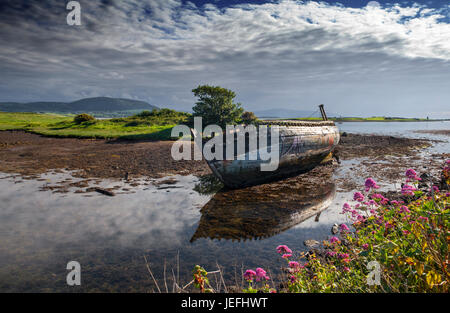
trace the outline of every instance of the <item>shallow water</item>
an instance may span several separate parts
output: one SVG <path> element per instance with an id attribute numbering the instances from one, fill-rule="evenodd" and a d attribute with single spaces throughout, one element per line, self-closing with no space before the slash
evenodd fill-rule
<path id="1" fill-rule="evenodd" d="M 412 138 L 417 138 L 432 139 L 442 141 L 428 150 L 428 152 L 435 153 L 446 153 L 450 152 L 450 137 L 443 135 L 423 133 L 416 133 L 416 131 L 443 130 L 450 130 L 450 121 L 443 121 L 439 122 L 344 122 L 340 124 L 335 124 L 339 127 L 340 131 L 344 131 L 350 133 L 373 134 L 379 134 L 397 136 Z"/>
<path id="2" fill-rule="evenodd" d="M 156 289 L 146 268 L 143 256 L 145 255 L 155 276 L 163 287 L 164 262 L 167 263 L 168 290 L 172 290 L 172 277 L 179 275 L 181 284 L 189 282 L 191 270 L 195 264 L 200 264 L 210 271 L 217 269 L 217 263 L 223 266 L 227 283 L 240 282 L 240 268 L 265 267 L 275 276 L 284 261 L 274 252 L 277 245 L 286 244 L 296 251 L 305 250 L 304 240 L 311 239 L 321 240 L 329 238 L 332 224 L 346 222 L 345 217 L 340 214 L 343 203 L 351 197 L 351 193 L 336 191 L 333 182 L 319 186 L 284 186 L 270 194 L 246 194 L 245 190 L 215 193 L 215 185 L 208 185 L 208 181 L 192 176 L 172 176 L 178 183 L 169 185 L 151 184 L 130 188 L 135 193 L 118 193 L 114 198 L 96 193 L 53 193 L 49 191 L 38 191 L 42 187 L 71 177 L 70 173 L 49 174 L 43 175 L 44 180 L 25 180 L 5 174 L 0 175 L 0 291 L 68 291 L 151 291 Z M 372 123 L 347 123 L 337 124 L 341 131 L 397 135 L 444 140 L 423 153 L 450 152 L 447 136 L 412 133 L 419 129 L 448 129 L 450 123 Z M 81 286 L 73 287 L 66 286 L 66 265 L 73 259 L 81 264 Z M 336 173 L 336 177 L 346 172 L 358 160 L 350 160 L 342 163 Z M 112 181 L 102 181 L 101 185 L 105 187 L 125 184 Z M 178 275 L 177 257 L 180 262 Z M 318 220 L 316 214 L 322 210 Z"/>

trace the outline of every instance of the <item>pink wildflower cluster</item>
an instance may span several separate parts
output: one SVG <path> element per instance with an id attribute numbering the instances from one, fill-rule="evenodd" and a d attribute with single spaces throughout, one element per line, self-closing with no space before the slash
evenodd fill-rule
<path id="1" fill-rule="evenodd" d="M 401 213 L 408 213 L 412 212 L 407 208 L 409 207 L 407 207 L 403 205 L 403 207 L 402 205 L 399 209 Z"/>
<path id="2" fill-rule="evenodd" d="M 392 200 L 389 202 L 395 206 L 398 206 L 404 204 L 404 202 L 402 200 L 398 201 L 396 200 Z"/>
<path id="3" fill-rule="evenodd" d="M 343 207 L 342 215 L 343 214 L 348 213 L 352 214 L 351 215 L 352 220 L 357 221 L 363 221 L 365 218 L 356 210 L 358 208 L 360 207 L 359 203 L 355 205 L 355 206 L 356 209 L 351 209 L 353 208 L 347 203 L 345 203 Z M 348 226 L 344 224 L 343 223 L 340 227 L 341 231 L 346 231 L 348 230 Z"/>
<path id="4" fill-rule="evenodd" d="M 299 271 L 305 267 L 305 265 L 303 265 L 300 263 L 296 261 L 290 261 L 288 264 L 290 273 L 294 273 Z"/>
<path id="5" fill-rule="evenodd" d="M 410 185 L 406 184 L 405 183 L 402 187 L 401 193 L 404 195 L 409 195 L 413 196 L 414 195 L 414 191 L 418 190 L 414 187 Z"/>
<path id="6" fill-rule="evenodd" d="M 420 181 L 421 179 L 422 178 L 418 177 L 416 171 L 412 169 L 408 169 L 405 173 L 405 175 L 407 178 L 407 182 L 412 181 Z"/>
<path id="7" fill-rule="evenodd" d="M 355 192 L 354 195 L 353 199 L 356 201 L 360 202 L 364 201 L 364 195 L 360 192 Z"/>
<path id="8" fill-rule="evenodd" d="M 352 210 L 350 205 L 348 203 L 344 203 L 343 208 L 343 213 L 350 212 Z"/>
<path id="9" fill-rule="evenodd" d="M 376 193 L 378 194 L 372 194 L 371 197 L 373 199 L 378 200 L 380 204 L 384 205 L 388 204 L 389 200 L 390 199 L 385 198 L 383 195 Z"/>
<path id="10" fill-rule="evenodd" d="M 256 276 L 256 272 L 254 270 L 248 269 L 243 275 L 244 279 L 248 281 L 252 281 Z"/>
<path id="11" fill-rule="evenodd" d="M 288 265 L 290 266 L 288 267 L 295 269 L 300 267 L 300 266 L 299 262 L 294 261 L 290 261 Z"/>
<path id="12" fill-rule="evenodd" d="M 243 274 L 244 279 L 250 282 L 251 280 L 252 282 L 255 278 L 256 281 L 264 280 L 268 280 L 269 278 L 269 277 L 264 269 L 260 268 L 257 268 L 256 271 L 249 269 Z"/>
<path id="13" fill-rule="evenodd" d="M 366 178 L 365 185 L 365 191 L 367 192 L 371 190 L 369 189 L 378 189 L 379 187 L 376 183 L 372 178 L 368 178 L 367 180 Z"/>
<path id="14" fill-rule="evenodd" d="M 330 238 L 329 241 L 329 242 L 333 244 L 334 243 L 340 242 L 339 241 L 339 239 L 335 236 L 334 236 Z"/>
<path id="15" fill-rule="evenodd" d="M 445 172 L 449 172 L 450 170 L 450 160 L 446 160 L 446 165 L 443 170 Z"/>
<path id="16" fill-rule="evenodd" d="M 277 252 L 277 253 L 282 254 L 292 254 L 292 250 L 286 245 L 280 245 L 276 248 Z"/>

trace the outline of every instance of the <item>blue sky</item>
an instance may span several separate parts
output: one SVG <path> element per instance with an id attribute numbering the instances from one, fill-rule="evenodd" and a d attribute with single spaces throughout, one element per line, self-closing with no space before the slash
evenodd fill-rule
<path id="1" fill-rule="evenodd" d="M 157 106 L 189 111 L 195 102 L 191 90 L 200 84 L 213 84 L 232 89 L 246 109 L 256 111 L 277 108 L 304 110 L 315 109 L 317 104 L 324 103 L 329 111 L 344 115 L 370 116 L 374 115 L 450 117 L 450 7 L 448 1 L 349 1 L 259 1 L 103 0 L 80 0 L 82 11 L 82 26 L 67 26 L 65 1 L 7 0 L 0 4 L 0 101 L 70 101 L 85 97 L 106 96 L 145 100 Z"/>

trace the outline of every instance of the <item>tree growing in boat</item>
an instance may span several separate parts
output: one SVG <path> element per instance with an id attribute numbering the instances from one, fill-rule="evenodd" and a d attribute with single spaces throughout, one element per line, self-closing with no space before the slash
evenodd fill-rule
<path id="1" fill-rule="evenodd" d="M 223 128 L 227 125 L 233 125 L 240 122 L 243 111 L 244 111 L 240 103 L 236 103 L 233 101 L 236 95 L 233 91 L 219 86 L 202 85 L 192 90 L 195 97 L 198 97 L 198 100 L 193 108 L 193 117 L 197 116 L 201 116 L 204 124 L 207 125 L 215 124 Z"/>

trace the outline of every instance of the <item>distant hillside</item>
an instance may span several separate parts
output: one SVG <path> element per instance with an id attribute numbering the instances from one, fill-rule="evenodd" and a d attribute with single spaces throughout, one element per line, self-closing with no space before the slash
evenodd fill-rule
<path id="1" fill-rule="evenodd" d="M 287 118 L 310 117 L 319 117 L 321 116 L 319 111 L 317 108 L 317 111 L 313 110 L 310 111 L 306 110 L 284 109 L 279 109 L 270 109 L 258 111 L 254 111 L 255 115 L 259 118 Z M 336 116 L 336 114 L 331 112 L 326 111 L 327 115 L 328 117 L 335 116 Z M 326 110 L 326 106 L 325 109 Z"/>
<path id="2" fill-rule="evenodd" d="M 43 112 L 66 113 L 77 113 L 84 112 L 99 113 L 125 111 L 137 111 L 157 109 L 157 107 L 143 101 L 128 99 L 101 97 L 95 97 L 93 98 L 86 98 L 71 102 L 32 102 L 28 103 L 8 102 L 0 102 L 0 111 L 9 112 Z"/>

